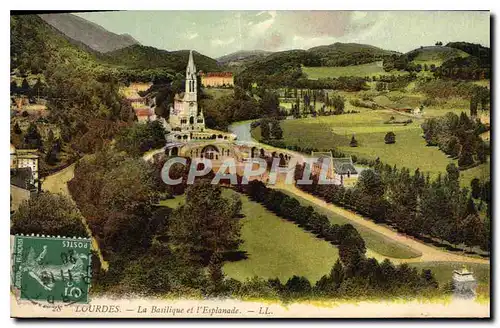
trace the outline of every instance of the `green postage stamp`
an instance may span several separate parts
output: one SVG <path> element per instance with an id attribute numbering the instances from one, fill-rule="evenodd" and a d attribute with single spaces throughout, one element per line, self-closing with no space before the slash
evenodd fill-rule
<path id="1" fill-rule="evenodd" d="M 14 240 L 13 261 L 13 285 L 19 292 L 19 298 L 23 300 L 72 303 L 87 303 L 91 277 L 91 243 L 90 239 L 41 236 L 22 236 L 17 235 Z"/>

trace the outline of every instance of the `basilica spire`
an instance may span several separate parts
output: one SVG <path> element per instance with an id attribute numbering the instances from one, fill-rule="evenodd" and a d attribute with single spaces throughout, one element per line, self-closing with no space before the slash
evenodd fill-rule
<path id="1" fill-rule="evenodd" d="M 191 49 L 190 51 L 188 63 L 186 70 L 186 78 L 191 78 L 193 77 L 191 76 L 196 74 L 196 67 L 194 63 L 192 51 Z"/>

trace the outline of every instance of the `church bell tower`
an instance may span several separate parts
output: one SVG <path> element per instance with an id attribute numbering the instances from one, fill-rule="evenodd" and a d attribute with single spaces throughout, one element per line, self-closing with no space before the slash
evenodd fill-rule
<path id="1" fill-rule="evenodd" d="M 186 70 L 185 92 L 185 96 L 184 100 L 190 102 L 196 102 L 197 100 L 197 78 L 196 67 L 194 63 L 192 51 L 191 49 L 189 56 L 188 64 Z"/>

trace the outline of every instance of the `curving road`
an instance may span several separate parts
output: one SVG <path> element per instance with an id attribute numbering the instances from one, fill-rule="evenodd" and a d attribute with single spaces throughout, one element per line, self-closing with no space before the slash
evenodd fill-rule
<path id="1" fill-rule="evenodd" d="M 45 191 L 56 194 L 61 194 L 66 196 L 73 201 L 73 200 L 69 191 L 67 184 L 74 176 L 74 171 L 76 163 L 75 163 L 55 173 L 44 178 L 41 187 L 43 191 Z M 92 236 L 92 242 L 93 248 L 97 251 L 103 270 L 107 270 L 109 266 L 107 262 L 103 257 L 96 239 Z M 85 227 L 91 236 L 93 235 L 88 225 L 84 216 L 82 214 L 82 222 Z"/>
<path id="2" fill-rule="evenodd" d="M 356 213 L 352 212 L 330 203 L 328 203 L 321 199 L 303 191 L 293 185 L 280 184 L 274 186 L 274 188 L 286 190 L 295 195 L 310 201 L 327 210 L 340 215 L 358 224 L 360 224 L 389 238 L 397 242 L 408 246 L 422 253 L 420 257 L 409 259 L 401 259 L 391 258 L 369 251 L 367 255 L 380 259 L 387 258 L 396 263 L 407 262 L 424 262 L 439 261 L 452 262 L 475 263 L 489 264 L 489 260 L 481 258 L 460 255 L 445 251 L 439 248 L 428 245 L 409 236 L 397 232 L 385 226 L 378 225 Z M 230 131 L 238 136 L 238 140 L 248 142 L 253 142 L 262 146 L 267 146 L 257 142 L 251 137 L 250 126 L 251 122 L 241 122 L 233 124 L 229 127 Z"/>

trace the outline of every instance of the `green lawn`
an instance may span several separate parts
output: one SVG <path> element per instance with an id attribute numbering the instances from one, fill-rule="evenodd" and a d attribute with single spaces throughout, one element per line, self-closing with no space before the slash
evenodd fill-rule
<path id="1" fill-rule="evenodd" d="M 381 234 L 356 223 L 348 219 L 329 210 L 315 204 L 301 197 L 284 190 L 281 191 L 295 198 L 304 206 L 312 206 L 317 212 L 327 216 L 332 224 L 338 224 L 340 225 L 349 223 L 353 225 L 363 238 L 366 244 L 367 248 L 383 256 L 404 259 L 413 258 L 421 256 L 421 253 L 405 245 L 388 238 Z"/>
<path id="2" fill-rule="evenodd" d="M 415 267 L 420 270 L 423 269 L 431 269 L 437 281 L 441 284 L 451 281 L 453 270 L 458 270 L 462 268 L 464 264 L 457 262 L 421 262 L 419 263 L 409 263 L 410 266 Z M 468 263 L 466 266 L 467 270 L 472 271 L 478 283 L 483 284 L 489 284 L 490 280 L 490 264 L 484 264 Z"/>
<path id="3" fill-rule="evenodd" d="M 491 178 L 490 171 L 490 162 L 485 163 L 467 170 L 463 171 L 462 170 L 460 174 L 461 176 L 461 183 L 462 187 L 470 187 L 470 181 L 475 178 L 477 178 L 484 182 L 485 181 Z"/>
<path id="4" fill-rule="evenodd" d="M 203 88 L 203 92 L 211 96 L 215 99 L 220 98 L 224 96 L 230 95 L 234 93 L 234 90 L 232 89 L 218 88 Z"/>
<path id="5" fill-rule="evenodd" d="M 307 232 L 290 222 L 282 219 L 267 210 L 261 205 L 240 194 L 242 202 L 242 212 L 245 216 L 242 220 L 242 238 L 244 242 L 239 249 L 247 252 L 248 259 L 232 262 L 227 262 L 224 266 L 224 272 L 230 277 L 241 280 L 257 276 L 267 279 L 277 277 L 284 281 L 296 274 L 303 276 L 314 282 L 330 271 L 338 257 L 338 249 L 327 242 L 317 238 L 312 234 Z M 162 201 L 161 205 L 176 207 L 185 200 L 185 196 L 179 196 L 174 199 Z M 230 195 L 235 192 L 225 188 L 224 194 Z"/>
<path id="6" fill-rule="evenodd" d="M 360 113 L 282 121 L 281 125 L 284 132 L 284 140 L 287 145 L 297 145 L 303 147 L 310 147 L 322 150 L 336 148 L 350 155 L 355 155 L 361 158 L 372 159 L 379 157 L 382 162 L 399 167 L 406 167 L 413 171 L 418 168 L 422 171 L 429 172 L 433 176 L 445 171 L 446 166 L 451 162 L 457 162 L 449 158 L 436 147 L 428 147 L 422 136 L 421 124 L 422 120 L 413 118 L 413 123 L 404 126 L 399 124 L 384 124 L 392 115 L 397 121 L 410 119 L 409 117 L 382 110 L 366 111 Z M 486 177 L 488 173 L 483 165 L 463 172 L 462 178 L 466 184 L 476 175 Z M 384 137 L 388 131 L 393 131 L 396 136 L 396 144 L 385 144 Z M 358 142 L 358 147 L 350 147 L 349 143 L 353 134 Z M 252 131 L 253 136 L 258 140 L 261 131 L 257 128 Z"/>
<path id="7" fill-rule="evenodd" d="M 322 67 L 302 67 L 302 71 L 306 74 L 309 79 L 318 79 L 348 76 L 358 76 L 363 77 L 367 76 L 392 75 L 404 75 L 409 73 L 405 72 L 394 71 L 388 72 L 384 71 L 382 66 L 382 62 L 374 62 L 372 63 L 363 64 L 359 65 L 348 66 Z"/>
<path id="8" fill-rule="evenodd" d="M 418 269 L 416 270 L 430 269 L 433 273 L 440 286 L 443 286 L 451 281 L 452 279 L 453 270 L 462 269 L 462 263 L 452 262 L 422 262 L 420 263 L 409 263 L 410 266 Z M 477 296 L 476 300 L 490 302 L 490 264 L 480 264 L 468 263 L 466 266 L 467 270 L 472 271 L 475 278 L 478 284 L 476 291 Z"/>

